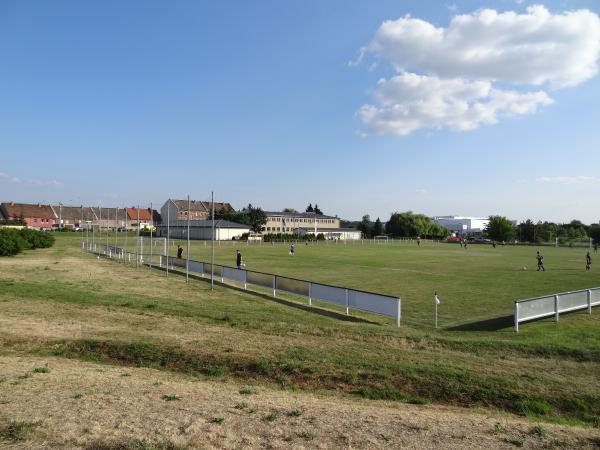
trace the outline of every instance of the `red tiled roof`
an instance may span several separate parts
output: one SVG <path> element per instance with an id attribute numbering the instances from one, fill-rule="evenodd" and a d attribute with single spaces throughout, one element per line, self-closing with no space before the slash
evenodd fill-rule
<path id="1" fill-rule="evenodd" d="M 150 210 L 151 209 L 144 209 L 140 208 L 139 211 L 139 220 L 144 221 L 152 221 L 152 216 Z M 138 220 L 138 208 L 127 208 L 127 213 L 130 220 Z"/>
<path id="2" fill-rule="evenodd" d="M 32 218 L 55 219 L 56 217 L 50 205 L 32 204 L 22 204 L 11 202 L 2 203 L 2 208 L 6 216 L 10 218 L 19 218 L 21 215 L 25 218 Z"/>

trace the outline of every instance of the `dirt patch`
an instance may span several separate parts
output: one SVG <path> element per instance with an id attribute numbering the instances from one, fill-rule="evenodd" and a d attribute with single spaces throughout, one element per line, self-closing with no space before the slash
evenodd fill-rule
<path id="1" fill-rule="evenodd" d="M 118 367 L 54 358 L 0 356 L 0 428 L 16 422 L 39 423 L 20 442 L 5 440 L 0 445 L 10 448 L 35 448 L 44 445 L 54 447 L 85 448 L 94 445 L 132 444 L 143 442 L 189 448 L 338 448 L 514 448 L 521 445 L 527 448 L 595 448 L 600 437 L 597 430 L 545 424 L 537 429 L 535 423 L 503 414 L 436 406 L 421 406 L 323 397 L 311 394 L 272 390 L 263 387 L 242 385 L 232 382 L 210 382 L 150 369 Z"/>

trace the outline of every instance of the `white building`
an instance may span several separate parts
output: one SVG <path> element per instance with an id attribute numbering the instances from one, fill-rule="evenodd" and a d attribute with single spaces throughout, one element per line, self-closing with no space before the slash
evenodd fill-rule
<path id="1" fill-rule="evenodd" d="M 456 233 L 463 235 L 475 233 L 483 232 L 489 222 L 488 218 L 467 217 L 459 216 L 436 216 L 431 218 L 433 222 L 441 225 Z"/>
<path id="2" fill-rule="evenodd" d="M 362 232 L 360 230 L 349 228 L 317 228 L 316 234 L 323 234 L 326 240 L 360 240 L 362 236 Z M 308 234 L 314 235 L 315 233 L 314 228 L 298 228 L 294 230 L 293 229 L 293 233 L 297 233 L 301 235 Z"/>
<path id="3" fill-rule="evenodd" d="M 246 225 L 224 220 L 215 220 L 215 240 L 229 240 L 240 239 L 243 234 L 250 232 L 250 228 Z M 190 220 L 190 239 L 199 240 L 212 240 L 212 220 Z M 187 220 L 171 221 L 170 230 L 170 239 L 187 239 L 187 228 L 188 224 Z M 157 227 L 156 235 L 160 237 L 167 237 L 167 224 L 162 224 Z"/>

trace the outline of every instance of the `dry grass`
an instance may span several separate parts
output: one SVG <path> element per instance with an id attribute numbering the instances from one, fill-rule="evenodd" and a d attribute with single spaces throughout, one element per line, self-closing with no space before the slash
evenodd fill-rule
<path id="1" fill-rule="evenodd" d="M 41 422 L 25 436 L 32 448 L 41 441 L 54 448 L 116 448 L 143 442 L 167 448 L 341 448 L 515 448 L 511 440 L 522 439 L 527 448 L 593 448 L 599 435 L 592 430 L 544 424 L 544 433 L 537 433 L 530 421 L 500 414 L 493 417 L 480 410 L 467 411 L 447 407 L 403 405 L 386 402 L 355 401 L 253 387 L 255 394 L 243 395 L 239 393 L 243 386 L 232 382 L 209 382 L 149 369 L 128 369 L 129 377 L 122 377 L 122 369 L 104 365 L 54 358 L 16 357 L 0 357 L 0 369 L 9 383 L 0 396 L 3 406 L 0 413 L 0 423 L 6 424 L 10 421 Z M 47 364 L 51 373 L 12 384 L 24 372 Z M 161 398 L 175 395 L 179 401 L 166 402 Z M 276 413 L 277 420 L 269 421 L 263 418 Z M 247 403 L 248 408 L 235 409 L 240 402 Z M 299 416 L 289 411 L 303 411 Z"/>

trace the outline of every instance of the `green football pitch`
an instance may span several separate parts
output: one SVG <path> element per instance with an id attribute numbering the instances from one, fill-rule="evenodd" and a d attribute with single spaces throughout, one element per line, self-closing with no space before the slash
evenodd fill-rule
<path id="1" fill-rule="evenodd" d="M 439 311 L 440 326 L 445 328 L 512 314 L 514 301 L 541 295 L 600 286 L 600 262 L 589 272 L 584 271 L 586 248 L 564 248 L 525 246 L 493 246 L 485 244 L 471 244 L 466 249 L 457 244 L 422 241 L 420 247 L 413 241 L 326 243 L 297 244 L 294 257 L 289 255 L 289 244 L 250 244 L 228 241 L 215 244 L 215 263 L 234 266 L 237 248 L 242 253 L 246 269 L 397 296 L 402 299 L 402 323 L 431 326 L 434 308 L 433 295 L 436 290 L 441 300 Z M 204 241 L 191 241 L 191 260 L 210 261 L 212 243 Z M 536 271 L 536 253 L 538 249 L 544 254 L 546 272 Z M 175 257 L 178 245 L 182 246 L 186 255 L 186 241 L 172 239 L 169 254 Z M 154 240 L 153 253 L 164 252 L 163 239 Z M 135 252 L 135 238 L 129 237 L 127 248 Z M 149 253 L 149 238 L 144 238 L 144 253 Z M 125 245 L 122 237 L 116 241 L 119 246 Z M 110 235 L 109 244 L 114 245 L 115 239 Z"/>

